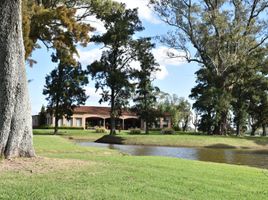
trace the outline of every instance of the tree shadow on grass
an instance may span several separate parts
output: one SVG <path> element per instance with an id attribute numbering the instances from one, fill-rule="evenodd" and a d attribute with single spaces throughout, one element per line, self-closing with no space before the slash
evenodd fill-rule
<path id="1" fill-rule="evenodd" d="M 115 135 L 104 135 L 104 136 L 100 138 L 95 141 L 96 143 L 100 143 L 115 144 L 124 144 L 125 139 L 119 136 Z"/>
<path id="2" fill-rule="evenodd" d="M 231 145 L 219 143 L 216 144 L 205 146 L 205 148 L 212 148 L 227 149 L 235 149 L 236 147 Z"/>
<path id="3" fill-rule="evenodd" d="M 49 132 L 41 133 L 43 132 L 39 133 L 33 133 L 33 135 L 44 136 L 66 136 L 67 133 L 65 132 L 60 132 L 56 134 L 53 133 L 55 132 Z"/>
<path id="4" fill-rule="evenodd" d="M 268 146 L 268 137 L 253 137 L 247 136 L 249 137 L 245 137 L 243 138 L 254 142 L 255 144 L 263 146 Z"/>

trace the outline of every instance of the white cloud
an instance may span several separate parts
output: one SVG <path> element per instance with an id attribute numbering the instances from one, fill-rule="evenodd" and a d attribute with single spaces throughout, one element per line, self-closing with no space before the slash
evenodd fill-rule
<path id="1" fill-rule="evenodd" d="M 184 56 L 183 55 L 183 53 L 178 51 L 177 50 L 162 46 L 159 47 L 152 50 L 157 62 L 160 66 L 159 67 L 160 70 L 158 71 L 154 74 L 155 78 L 159 80 L 163 80 L 168 76 L 168 72 L 167 67 L 170 66 L 178 66 L 183 64 L 187 62 L 184 58 L 178 56 Z M 84 66 L 86 66 L 90 64 L 96 60 L 99 60 L 101 57 L 103 49 L 97 48 L 93 48 L 95 49 L 87 50 L 78 50 L 80 57 L 76 59 Z M 130 65 L 131 67 L 135 69 L 140 69 L 139 62 L 134 61 Z M 176 56 L 175 58 L 171 58 L 167 55 L 170 53 Z"/>
<path id="2" fill-rule="evenodd" d="M 133 69 L 140 70 L 141 69 L 140 64 L 140 62 L 136 61 L 134 61 L 130 63 L 130 67 Z"/>
<path id="3" fill-rule="evenodd" d="M 154 75 L 157 80 L 164 80 L 168 75 L 169 74 L 167 69 L 166 66 L 160 65 L 159 68 L 160 70 L 154 73 L 156 74 Z"/>
<path id="4" fill-rule="evenodd" d="M 115 0 L 115 1 L 126 4 L 126 7 L 130 9 L 138 8 L 138 13 L 140 18 L 149 22 L 154 23 L 152 24 L 157 24 L 161 23 L 161 22 L 148 5 L 149 4 L 149 0 Z M 106 32 L 106 29 L 103 22 L 100 20 L 96 18 L 97 17 L 93 15 L 85 18 L 83 21 L 84 22 L 89 24 L 97 30 L 93 33 L 91 31 L 90 36 L 91 36 L 96 33 L 101 34 Z M 86 10 L 87 9 L 78 9 L 76 15 L 78 17 L 83 15 Z"/>
<path id="5" fill-rule="evenodd" d="M 95 48 L 90 50 L 85 51 L 85 50 L 78 49 L 79 56 L 80 57 L 76 59 L 84 66 L 86 66 L 90 64 L 96 60 L 99 60 L 101 57 L 103 49 Z"/>
<path id="6" fill-rule="evenodd" d="M 154 51 L 152 51 L 157 61 L 160 65 L 163 65 L 168 66 L 166 65 L 178 66 L 182 64 L 186 63 L 185 57 L 184 59 L 183 57 L 184 53 L 174 49 L 163 46 L 161 46 L 159 47 L 152 50 Z M 168 53 L 174 55 L 174 58 L 169 57 Z"/>
<path id="7" fill-rule="evenodd" d="M 138 8 L 139 18 L 140 16 L 140 18 L 152 23 L 157 24 L 161 23 L 161 22 L 156 16 L 152 10 L 148 7 L 149 1 L 150 0 L 115 0 L 115 1 L 123 3 L 125 3 L 127 8 L 133 9 L 134 8 Z"/>
<path id="8" fill-rule="evenodd" d="M 171 58 L 167 55 L 170 53 L 174 54 L 173 55 L 181 56 L 184 55 L 180 52 L 174 49 L 172 49 L 162 46 L 159 47 L 154 49 L 153 49 L 152 53 L 153 53 L 156 60 L 159 64 L 160 65 L 159 68 L 160 70 L 156 72 L 155 77 L 156 79 L 160 80 L 164 80 L 168 75 L 167 65 L 168 66 L 178 66 L 184 63 L 185 63 L 185 59 L 181 58 Z"/>
<path id="9" fill-rule="evenodd" d="M 87 101 L 87 105 L 100 106 L 100 105 L 103 106 L 108 106 L 108 103 L 104 103 L 100 104 L 98 103 L 101 97 L 101 92 L 100 90 L 96 91 L 95 87 L 88 86 L 84 89 L 86 89 L 86 94 L 90 96 L 89 97 Z"/>
<path id="10" fill-rule="evenodd" d="M 89 24 L 96 29 L 96 31 L 92 33 L 93 32 L 90 32 L 90 36 L 91 36 L 96 33 L 101 34 L 106 32 L 106 29 L 103 22 L 100 20 L 95 17 L 97 16 L 91 15 L 93 16 L 89 16 L 82 20 L 82 22 Z M 78 9 L 76 15 L 78 17 L 82 16 L 86 10 L 87 9 Z"/>
<path id="11" fill-rule="evenodd" d="M 96 32 L 102 34 L 106 32 L 106 29 L 103 22 L 95 17 L 96 16 L 88 16 L 86 20 L 88 21 L 90 25 L 96 29 Z"/>

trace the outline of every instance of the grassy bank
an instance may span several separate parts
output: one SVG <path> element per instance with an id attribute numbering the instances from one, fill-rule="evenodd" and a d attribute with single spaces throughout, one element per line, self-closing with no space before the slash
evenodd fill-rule
<path id="1" fill-rule="evenodd" d="M 254 168 L 228 165 L 159 157 L 144 157 L 124 156 L 115 151 L 78 146 L 63 138 L 58 136 L 43 136 L 39 135 L 34 137 L 34 142 L 38 155 L 48 157 L 51 159 L 40 159 L 32 163 L 24 160 L 10 161 L 1 162 L 0 166 L 9 163 L 20 166 L 0 170 L 0 199 L 120 199 L 124 200 L 129 199 L 137 200 L 144 199 L 216 199 L 268 199 L 268 193 L 267 189 L 268 179 L 268 171 Z"/>
<path id="2" fill-rule="evenodd" d="M 111 137 L 106 134 L 102 134 L 96 133 L 92 130 L 62 130 L 60 134 L 65 137 L 80 140 L 97 141 L 106 143 L 129 144 L 149 145 L 170 146 L 198 147 L 206 147 L 225 148 L 260 149 L 268 149 L 268 137 L 242 137 L 220 136 L 193 135 L 191 135 L 178 133 L 174 135 L 163 135 L 158 132 L 152 132 L 148 135 L 130 135 L 126 132 L 122 132 L 115 136 Z M 34 133 L 39 135 L 50 134 L 52 133 L 52 130 L 34 130 Z"/>

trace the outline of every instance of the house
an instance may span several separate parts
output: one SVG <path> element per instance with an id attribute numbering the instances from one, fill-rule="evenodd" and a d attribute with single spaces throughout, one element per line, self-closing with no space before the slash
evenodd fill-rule
<path id="1" fill-rule="evenodd" d="M 59 127 L 63 126 L 68 127 L 83 127 L 84 129 L 88 129 L 96 127 L 96 126 L 105 127 L 108 129 L 110 128 L 110 107 L 87 106 L 80 106 L 75 108 L 73 114 L 69 120 L 65 118 L 58 120 Z M 138 128 L 145 129 L 145 124 L 134 111 L 123 110 L 120 117 L 116 119 L 116 128 L 118 129 L 127 130 L 131 128 Z M 171 118 L 169 114 L 164 114 L 164 116 L 158 119 L 158 123 L 154 124 L 152 128 L 160 128 L 171 127 Z M 47 125 L 54 126 L 55 124 L 55 119 L 53 116 L 47 115 Z"/>

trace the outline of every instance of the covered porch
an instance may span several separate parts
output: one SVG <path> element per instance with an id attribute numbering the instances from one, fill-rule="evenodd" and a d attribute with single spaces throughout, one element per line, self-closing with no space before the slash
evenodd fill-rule
<path id="1" fill-rule="evenodd" d="M 96 127 L 105 127 L 106 129 L 110 129 L 111 127 L 111 119 L 108 117 L 99 117 L 93 116 L 95 117 L 86 117 L 85 120 L 85 129 L 93 129 Z M 131 128 L 141 128 L 141 123 L 140 119 L 132 117 L 127 118 L 119 117 L 121 118 L 117 118 L 115 122 L 116 128 L 116 129 L 121 130 L 127 130 Z"/>

